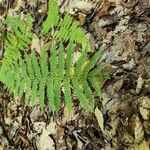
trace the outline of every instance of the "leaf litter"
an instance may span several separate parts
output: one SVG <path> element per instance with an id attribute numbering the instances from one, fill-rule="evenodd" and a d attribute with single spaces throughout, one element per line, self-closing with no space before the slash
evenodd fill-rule
<path id="1" fill-rule="evenodd" d="M 104 81 L 101 99 L 95 97 L 96 103 L 95 113 L 91 114 L 86 114 L 78 107 L 78 103 L 74 102 L 74 110 L 72 114 L 68 113 L 65 108 L 61 110 L 57 117 L 53 117 L 51 111 L 47 108 L 45 108 L 43 114 L 40 110 L 38 105 L 32 109 L 29 107 L 23 109 L 23 103 L 18 101 L 14 101 L 8 93 L 0 85 L 0 149 L 36 149 L 41 150 L 52 149 L 64 150 L 68 149 L 87 150 L 149 150 L 150 138 L 150 81 L 150 25 L 149 13 L 150 3 L 148 0 L 136 0 L 132 1 L 114 0 L 102 1 L 98 0 L 92 1 L 64 1 L 59 0 L 59 2 L 61 13 L 64 13 L 67 9 L 86 31 L 90 42 L 90 49 L 89 54 L 91 54 L 103 44 L 109 45 L 109 48 L 105 51 L 100 63 L 103 61 L 109 63 L 108 70 L 111 70 L 111 74 L 110 79 Z M 38 35 L 40 25 L 47 11 L 47 3 L 45 0 L 33 1 L 24 1 L 20 0 L 16 2 L 10 1 L 7 5 L 5 1 L 1 0 L 0 3 L 0 20 L 3 20 L 6 15 L 22 14 L 22 15 L 28 11 L 34 16 L 36 36 L 32 43 L 31 47 L 40 53 L 40 37 Z M 74 58 L 74 62 L 78 59 L 80 52 L 77 48 Z"/>

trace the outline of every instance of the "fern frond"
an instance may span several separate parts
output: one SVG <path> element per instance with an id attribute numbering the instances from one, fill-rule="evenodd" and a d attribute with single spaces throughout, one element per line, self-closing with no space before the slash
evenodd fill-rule
<path id="1" fill-rule="evenodd" d="M 7 26 L 11 28 L 11 30 L 12 31 L 8 32 L 7 37 L 8 38 L 10 43 L 11 43 L 13 46 L 15 41 L 15 46 L 19 48 L 21 49 L 19 50 L 24 50 L 21 48 L 26 48 L 30 42 L 31 42 L 32 38 L 33 35 L 31 29 L 32 31 L 32 18 L 29 14 L 26 18 L 26 20 L 24 21 L 19 17 L 18 16 L 14 17 L 7 17 L 5 22 Z"/>
<path id="2" fill-rule="evenodd" d="M 34 106 L 35 104 L 35 100 L 37 99 L 38 95 L 38 80 L 36 79 L 34 79 L 32 83 L 32 87 L 30 88 L 32 88 L 30 101 L 31 101 L 31 105 Z M 40 88 L 40 90 L 41 90 L 41 89 Z"/>
<path id="3" fill-rule="evenodd" d="M 91 77 L 97 76 L 97 75 L 101 74 L 102 70 L 108 66 L 108 64 L 106 63 L 101 63 L 97 66 L 99 67 L 97 67 L 90 72 L 88 76 Z"/>
<path id="4" fill-rule="evenodd" d="M 7 39 L 6 41 L 5 48 L 4 57 L 2 61 L 2 66 L 0 70 L 0 76 L 2 76 L 9 68 L 11 64 L 13 64 L 14 59 L 16 62 L 21 56 L 20 50 L 24 52 L 24 49 L 27 48 L 32 39 L 32 20 L 31 16 L 27 16 L 27 17 L 26 21 L 21 20 L 20 17 L 16 16 L 18 17 L 7 17 L 5 21 L 5 23 L 10 30 L 7 32 L 6 39 Z"/>
<path id="5" fill-rule="evenodd" d="M 55 112 L 56 111 L 55 102 L 54 87 L 53 80 L 52 78 L 48 78 L 47 81 L 47 91 L 48 101 L 49 105 L 53 112 Z"/>
<path id="6" fill-rule="evenodd" d="M 82 31 L 81 28 L 80 29 L 76 22 L 73 22 L 69 30 L 69 36 L 71 41 L 76 41 L 74 42 L 81 43 L 84 47 L 87 43 L 87 39 L 85 35 L 85 32 Z"/>
<path id="7" fill-rule="evenodd" d="M 48 59 L 48 56 L 46 51 L 43 47 L 41 54 L 40 60 L 40 64 L 42 75 L 42 79 L 43 77 L 45 81 L 46 80 L 49 73 L 48 70 L 48 61 L 47 63 Z"/>
<path id="8" fill-rule="evenodd" d="M 41 69 L 38 63 L 38 61 L 35 53 L 34 50 L 31 54 L 31 58 L 33 70 L 36 78 L 39 82 L 42 77 L 41 73 Z M 43 66 L 44 68 L 44 65 Z M 44 70 L 43 69 L 43 71 L 44 71 Z"/>
<path id="9" fill-rule="evenodd" d="M 54 98 L 55 100 L 55 104 L 56 112 L 58 112 L 58 109 L 59 111 L 61 101 L 60 100 L 61 94 L 61 90 L 62 84 L 61 79 L 57 78 L 56 77 L 54 84 L 54 94 L 55 94 Z"/>
<path id="10" fill-rule="evenodd" d="M 93 56 L 88 63 L 84 68 L 82 72 L 82 78 L 85 79 L 86 79 L 89 72 L 94 66 L 98 60 L 99 60 L 101 55 L 103 51 L 101 50 L 102 51 L 98 50 Z"/>
<path id="11" fill-rule="evenodd" d="M 39 92 L 38 90 L 39 95 L 39 99 L 40 105 L 42 109 L 43 110 L 45 102 L 45 82 L 44 78 L 41 78 L 40 82 L 39 80 Z"/>
<path id="12" fill-rule="evenodd" d="M 52 28 L 56 25 L 58 24 L 59 18 L 58 9 L 59 11 L 57 1 L 55 0 L 49 0 L 48 9 L 48 17 L 47 18 L 42 25 L 43 29 L 42 27 L 42 32 L 45 34 L 46 33 Z"/>
<path id="13" fill-rule="evenodd" d="M 66 76 L 71 78 L 71 70 L 73 59 L 73 55 L 74 49 L 73 44 L 74 43 L 70 42 L 67 48 L 66 57 L 67 55 L 66 62 Z"/>
<path id="14" fill-rule="evenodd" d="M 82 88 L 85 95 L 87 99 L 88 101 L 89 99 L 88 105 L 91 106 L 90 109 L 91 110 L 95 109 L 94 108 L 94 102 L 95 104 L 94 100 L 95 102 L 93 94 L 89 86 L 87 81 L 86 80 L 82 80 Z"/>
<path id="15" fill-rule="evenodd" d="M 8 70 L 6 74 L 5 72 L 5 75 L 1 78 L 1 82 L 5 83 L 5 88 L 7 88 L 7 90 L 11 93 L 15 92 L 14 91 L 15 82 L 14 78 L 13 74 L 14 75 L 12 71 L 10 70 Z"/>
<path id="16" fill-rule="evenodd" d="M 58 31 L 55 32 L 54 37 L 55 38 L 61 40 L 61 39 L 66 42 L 66 41 L 70 40 L 69 41 L 80 43 L 83 45 L 86 45 L 87 43 L 87 38 L 85 37 L 85 33 L 80 29 L 77 23 L 78 22 L 73 21 L 73 19 L 69 14 L 65 14 L 65 15 L 64 19 L 60 21 L 58 27 L 59 25 L 59 27 Z"/>
<path id="17" fill-rule="evenodd" d="M 84 63 L 85 63 L 87 58 L 87 54 L 86 51 L 83 51 L 81 55 L 76 63 L 75 71 L 74 76 L 74 77 L 78 79 L 79 78 L 83 68 Z"/>
<path id="18" fill-rule="evenodd" d="M 69 38 L 69 29 L 73 21 L 72 22 L 72 17 L 70 15 L 66 14 L 65 15 L 64 19 L 60 21 L 58 27 L 60 28 L 57 32 L 56 31 L 54 36 L 57 40 L 57 37 L 59 39 L 63 39 L 63 41 L 67 41 Z"/>
<path id="19" fill-rule="evenodd" d="M 96 95 L 100 97 L 98 98 L 101 98 L 101 94 L 102 95 L 100 83 L 97 82 L 95 78 L 89 77 L 89 81 L 91 82 L 92 86 L 96 92 Z"/>
<path id="20" fill-rule="evenodd" d="M 65 67 L 64 69 L 65 65 L 65 59 L 64 48 L 62 42 L 60 42 L 60 45 L 58 49 L 58 73 L 57 73 L 59 78 L 63 79 L 64 77 L 65 69 L 64 71 Z"/>
<path id="21" fill-rule="evenodd" d="M 63 81 L 64 85 L 63 83 L 64 88 L 64 92 L 65 104 L 69 112 L 71 112 L 72 108 L 72 104 L 71 91 L 70 79 L 66 77 L 65 77 Z"/>
<path id="22" fill-rule="evenodd" d="M 29 101 L 33 107 L 38 99 L 43 110 L 45 103 L 45 96 L 47 96 L 48 102 L 51 109 L 53 113 L 57 113 L 59 111 L 61 104 L 61 99 L 62 85 L 64 89 L 64 93 L 65 105 L 70 112 L 72 109 L 72 92 L 74 92 L 77 97 L 82 108 L 87 111 L 93 110 L 94 106 L 94 96 L 91 90 L 95 90 L 97 95 L 100 97 L 101 95 L 101 88 L 100 83 L 96 79 L 103 79 L 106 74 L 102 72 L 106 66 L 104 63 L 96 67 L 96 64 L 100 58 L 103 51 L 97 51 L 91 59 L 87 59 L 87 52 L 88 42 L 84 31 L 80 28 L 78 23 L 74 21 L 70 14 L 65 13 L 63 19 L 60 18 L 59 13 L 59 8 L 56 0 L 49 0 L 48 15 L 42 26 L 42 31 L 45 35 L 51 29 L 55 32 L 52 32 L 52 44 L 50 50 L 44 48 L 44 45 L 39 56 L 34 50 L 29 54 L 26 50 L 31 43 L 33 35 L 32 26 L 32 19 L 29 15 L 26 20 L 23 21 L 20 17 L 8 17 L 5 22 L 8 28 L 6 39 L 4 56 L 2 60 L 2 64 L 0 67 L 0 81 L 3 82 L 6 88 L 17 97 L 25 96 L 25 104 L 28 105 Z M 81 56 L 75 64 L 73 64 L 74 47 L 76 43 L 81 44 L 82 48 Z M 66 48 L 63 46 L 67 44 Z"/>
<path id="23" fill-rule="evenodd" d="M 29 55 L 26 55 L 26 65 L 28 76 L 31 77 L 29 78 L 33 80 L 34 78 L 34 72 L 32 66 L 31 55 L 27 54 Z"/>
<path id="24" fill-rule="evenodd" d="M 89 111 L 90 110 L 90 106 L 86 97 L 85 96 L 81 87 L 77 80 L 78 79 L 73 78 L 72 81 L 73 86 L 74 90 L 75 93 L 79 100 L 81 106 L 84 110 Z"/>
<path id="25" fill-rule="evenodd" d="M 54 79 L 56 77 L 57 71 L 56 72 L 57 68 L 58 58 L 57 54 L 57 50 L 55 44 L 53 43 L 51 50 L 51 55 L 49 60 L 50 64 L 50 78 Z"/>
<path id="26" fill-rule="evenodd" d="M 30 96 L 31 98 L 32 84 L 32 80 L 27 76 L 25 80 L 24 86 L 25 100 L 25 105 L 28 105 L 29 104 Z"/>

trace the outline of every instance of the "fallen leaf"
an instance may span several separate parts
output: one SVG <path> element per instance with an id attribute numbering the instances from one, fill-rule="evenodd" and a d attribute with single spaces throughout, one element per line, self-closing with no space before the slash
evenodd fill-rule
<path id="1" fill-rule="evenodd" d="M 34 37 L 32 41 L 31 48 L 32 50 L 36 50 L 39 54 L 41 53 L 41 49 L 40 40 L 37 35 L 34 34 Z"/>
<path id="2" fill-rule="evenodd" d="M 49 134 L 55 134 L 56 132 L 56 123 L 55 122 L 51 122 L 46 128 L 48 130 Z"/>
<path id="3" fill-rule="evenodd" d="M 142 75 L 139 75 L 138 79 L 137 80 L 136 92 L 137 94 L 141 91 L 144 81 L 142 77 Z"/>
<path id="4" fill-rule="evenodd" d="M 71 121 L 76 120 L 76 119 L 78 115 L 79 114 L 74 114 L 74 110 L 73 110 L 70 112 L 68 111 L 66 107 L 64 109 L 64 114 L 61 121 L 61 124 L 65 125 L 67 122 Z"/>
<path id="5" fill-rule="evenodd" d="M 139 143 L 143 140 L 144 134 L 144 133 L 143 129 L 142 124 L 138 116 L 136 116 L 135 121 L 135 127 L 134 131 L 135 137 L 136 142 Z"/>
<path id="6" fill-rule="evenodd" d="M 103 133 L 104 130 L 104 120 L 102 112 L 97 108 L 99 107 L 96 107 L 95 111 L 95 115 L 97 119 L 99 127 L 100 127 Z"/>
<path id="7" fill-rule="evenodd" d="M 54 143 L 54 142 L 50 136 L 49 137 L 49 132 L 47 130 L 43 129 L 43 133 L 42 134 L 37 142 L 37 145 L 39 150 L 55 150 Z"/>
<path id="8" fill-rule="evenodd" d="M 144 140 L 139 146 L 139 150 L 150 150 L 149 144 Z"/>
<path id="9" fill-rule="evenodd" d="M 141 106 L 139 109 L 142 116 L 144 120 L 149 120 L 150 114 L 150 110 L 142 108 Z"/>
<path id="10" fill-rule="evenodd" d="M 114 91 L 115 92 L 119 92 L 119 91 L 122 87 L 124 80 L 125 79 L 121 78 L 119 79 L 115 82 L 115 83 L 113 87 Z"/>

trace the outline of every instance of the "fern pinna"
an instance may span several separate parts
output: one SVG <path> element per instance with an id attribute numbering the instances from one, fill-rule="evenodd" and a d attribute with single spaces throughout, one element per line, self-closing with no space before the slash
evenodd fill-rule
<path id="1" fill-rule="evenodd" d="M 58 14 L 58 6 L 55 0 L 50 0 L 49 5 L 48 16 L 46 20 L 43 24 L 42 29 L 43 33 L 51 32 L 53 38 L 51 41 L 50 50 L 42 46 L 40 56 L 36 51 L 31 48 L 31 53 L 27 52 L 26 50 L 31 42 L 33 33 L 32 30 L 32 20 L 30 16 L 28 16 L 26 21 L 22 22 L 22 20 L 18 17 L 11 17 L 6 19 L 6 24 L 11 27 L 7 34 L 7 37 L 5 50 L 4 57 L 2 61 L 2 66 L 0 69 L 0 80 L 5 86 L 9 92 L 13 93 L 16 98 L 19 98 L 24 95 L 25 99 L 25 104 L 27 105 L 31 104 L 33 107 L 39 101 L 41 108 L 43 108 L 47 100 L 50 107 L 53 112 L 57 112 L 60 108 L 62 101 L 62 95 L 64 98 L 64 102 L 68 110 L 71 111 L 72 109 L 72 92 L 76 95 L 80 103 L 81 107 L 88 111 L 92 110 L 94 107 L 94 97 L 93 90 L 95 90 L 97 96 L 101 96 L 100 84 L 97 79 L 102 76 L 101 69 L 106 68 L 105 64 L 99 66 L 95 68 L 97 62 L 100 58 L 103 50 L 98 50 L 93 56 L 92 58 L 88 59 L 87 53 L 88 41 L 85 36 L 85 34 L 69 14 L 65 14 L 64 19 L 61 19 Z M 80 43 L 83 49 L 79 58 L 77 62 L 73 63 L 74 52 L 74 48 L 76 43 Z M 17 21 L 17 26 L 13 26 Z M 29 30 L 26 34 L 25 30 Z"/>

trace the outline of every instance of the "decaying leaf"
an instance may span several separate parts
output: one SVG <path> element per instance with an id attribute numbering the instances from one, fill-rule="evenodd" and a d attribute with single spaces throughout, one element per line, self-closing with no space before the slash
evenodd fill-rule
<path id="1" fill-rule="evenodd" d="M 138 108 L 140 109 L 140 112 L 144 120 L 149 120 L 150 114 L 150 110 L 142 108 L 143 107 Z"/>
<path id="2" fill-rule="evenodd" d="M 138 116 L 136 116 L 135 121 L 135 127 L 134 131 L 135 137 L 136 142 L 138 143 L 142 141 L 144 136 L 144 132 L 143 129 L 142 124 Z"/>
<path id="3" fill-rule="evenodd" d="M 34 35 L 34 37 L 32 41 L 31 48 L 32 50 L 36 50 L 38 54 L 39 53 L 40 55 L 41 49 L 40 40 L 37 35 Z"/>
<path id="4" fill-rule="evenodd" d="M 136 92 L 137 94 L 141 91 L 144 81 L 142 77 L 142 75 L 139 75 L 138 79 L 137 80 Z"/>
<path id="5" fill-rule="evenodd" d="M 139 146 L 139 150 L 150 150 L 149 144 L 144 140 Z"/>
<path id="6" fill-rule="evenodd" d="M 100 127 L 103 133 L 104 130 L 104 120 L 102 112 L 97 108 L 99 107 L 96 107 L 95 111 L 95 115 L 97 119 L 99 127 Z"/>
<path id="7" fill-rule="evenodd" d="M 140 112 L 144 120 L 149 120 L 150 118 L 150 98 L 146 96 L 142 97 L 141 98 L 142 101 L 139 107 Z"/>
<path id="8" fill-rule="evenodd" d="M 38 146 L 37 146 L 39 150 L 55 150 L 54 143 L 54 142 L 50 136 L 49 137 L 49 132 L 48 131 L 44 129 L 42 134 L 39 139 L 37 143 Z"/>
<path id="9" fill-rule="evenodd" d="M 70 3 L 68 7 L 69 9 L 69 13 L 73 14 L 75 12 L 72 10 L 77 9 L 81 11 L 90 11 L 95 5 L 91 2 L 86 1 L 88 0 L 84 1 L 77 0 L 73 0 L 71 1 L 70 2 Z"/>

